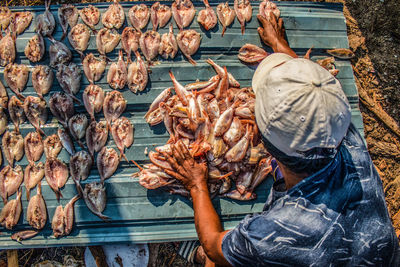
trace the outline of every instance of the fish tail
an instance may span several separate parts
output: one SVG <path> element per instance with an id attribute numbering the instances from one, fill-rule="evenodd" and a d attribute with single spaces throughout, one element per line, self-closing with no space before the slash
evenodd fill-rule
<path id="1" fill-rule="evenodd" d="M 63 30 L 63 34 L 60 39 L 60 42 L 62 42 L 65 38 L 67 34 L 66 30 L 65 33 Z"/>
<path id="2" fill-rule="evenodd" d="M 243 36 L 245 32 L 245 28 L 244 21 L 241 25 L 241 32 Z"/>
<path id="3" fill-rule="evenodd" d="M 195 66 L 197 65 L 196 61 L 191 58 L 191 56 L 188 56 L 188 59 L 191 64 Z"/>
<path id="4" fill-rule="evenodd" d="M 26 189 L 26 195 L 28 202 L 30 199 L 30 189 Z"/>
<path id="5" fill-rule="evenodd" d="M 226 28 L 224 25 L 223 28 L 221 36 L 222 38 L 224 36 L 226 29 Z"/>

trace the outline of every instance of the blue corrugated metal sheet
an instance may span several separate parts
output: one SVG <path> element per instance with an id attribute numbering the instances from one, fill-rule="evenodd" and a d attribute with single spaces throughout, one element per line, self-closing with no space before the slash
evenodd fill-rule
<path id="1" fill-rule="evenodd" d="M 104 213 L 112 218 L 111 223 L 105 223 L 89 211 L 81 199 L 75 205 L 76 222 L 72 233 L 68 236 L 56 240 L 52 235 L 50 224 L 57 202 L 54 194 L 43 179 L 43 194 L 47 205 L 49 220 L 44 230 L 37 236 L 20 244 L 10 239 L 11 231 L 2 230 L 0 237 L 0 248 L 10 248 L 97 244 L 117 242 L 151 242 L 192 239 L 196 238 L 191 203 L 187 199 L 158 190 L 147 191 L 129 176 L 138 169 L 122 161 L 118 170 L 106 183 L 108 202 Z M 258 2 L 254 2 L 253 17 L 246 27 L 246 34 L 242 36 L 240 32 L 240 26 L 237 20 L 228 28 L 224 38 L 220 37 L 222 28 L 218 26 L 210 32 L 203 32 L 195 20 L 190 27 L 200 32 L 202 36 L 201 46 L 194 58 L 198 63 L 197 67 L 186 62 L 180 52 L 174 61 L 161 60 L 161 64 L 153 67 L 148 88 L 145 92 L 136 95 L 126 89 L 122 92 L 128 103 L 127 108 L 123 115 L 129 118 L 135 125 L 135 142 L 126 152 L 127 157 L 142 163 L 149 162 L 144 153 L 146 146 L 150 149 L 167 141 L 167 133 L 163 126 L 151 127 L 143 120 L 143 116 L 152 100 L 165 88 L 172 85 L 167 71 L 171 69 L 179 81 L 184 84 L 200 79 L 205 79 L 214 75 L 212 68 L 204 62 L 207 58 L 211 58 L 221 65 L 226 65 L 229 71 L 238 79 L 242 86 L 250 86 L 254 70 L 240 63 L 236 57 L 239 48 L 247 42 L 262 46 L 256 30 L 259 25 L 255 16 L 258 11 Z M 307 49 L 314 45 L 314 59 L 325 55 L 323 50 L 334 48 L 347 48 L 348 44 L 345 20 L 341 4 L 294 2 L 277 2 L 284 20 L 289 44 L 298 54 L 304 54 Z M 213 201 L 226 229 L 234 227 L 246 214 L 261 211 L 272 182 L 270 178 L 257 189 L 258 198 L 250 203 L 217 198 Z M 353 108 L 353 121 L 362 132 L 362 120 L 358 106 L 358 95 L 349 61 L 337 60 L 337 66 L 340 71 L 338 76 Z M 17 62 L 30 65 L 23 52 L 27 42 L 34 32 L 34 23 L 17 39 Z M 64 197 L 60 202 L 64 205 L 77 193 L 70 179 L 62 190 Z M 23 191 L 23 213 L 15 231 L 29 229 L 26 219 L 26 209 L 28 204 Z M 54 133 L 59 125 L 51 116 L 48 122 L 43 128 L 47 135 Z M 16 7 L 12 11 L 29 10 L 34 12 L 34 16 L 44 11 L 44 6 Z M 28 122 L 20 127 L 23 136 L 34 129 Z M 29 77 L 28 85 L 23 95 L 36 95 Z M 99 179 L 97 169 L 94 167 L 86 183 Z M 88 51 L 97 54 L 94 35 L 92 35 Z M 111 91 L 104 76 L 98 83 L 105 91 Z M 83 76 L 81 91 L 76 95 L 80 98 L 88 82 Z M 62 33 L 61 28 L 58 24 L 53 38 L 59 39 Z M 113 61 L 117 59 L 119 47 L 108 55 Z M 59 157 L 66 162 L 70 161 L 67 152 L 63 150 Z M 138 2 L 121 3 L 127 13 L 130 7 Z M 108 3 L 95 4 L 102 12 L 107 8 Z M 61 90 L 56 80 L 50 92 Z M 57 21 L 57 5 L 50 7 Z M 74 62 L 81 64 L 78 54 L 74 52 Z M 27 163 L 25 156 L 18 164 L 26 167 Z M 86 112 L 82 106 L 76 106 L 76 112 Z M 107 146 L 115 147 L 110 135 Z M 195 2 L 197 10 L 203 7 L 202 2 Z M 38 64 L 49 64 L 47 57 Z M 3 68 L 0 68 L 0 79 L 3 79 Z M 162 28 L 158 32 L 165 33 L 168 28 Z M 45 40 L 47 49 L 50 42 Z M 218 3 L 210 3 L 214 8 Z M 14 94 L 8 89 L 9 96 Z M 144 2 L 149 6 L 153 2 Z M 78 9 L 85 5 L 77 5 Z M 41 161 L 45 161 L 44 154 Z M 50 98 L 47 94 L 46 101 Z"/>

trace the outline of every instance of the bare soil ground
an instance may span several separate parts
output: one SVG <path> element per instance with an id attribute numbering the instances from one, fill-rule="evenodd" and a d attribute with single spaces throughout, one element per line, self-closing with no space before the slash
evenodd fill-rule
<path id="1" fill-rule="evenodd" d="M 398 236 L 400 235 L 400 131 L 398 127 L 400 121 L 400 1 L 396 0 L 328 0 L 325 2 L 342 2 L 344 6 L 344 13 L 346 17 L 350 47 L 356 56 L 351 60 L 357 85 L 360 95 L 360 107 L 363 116 L 366 139 L 371 156 L 376 167 L 381 176 L 386 195 L 388 209 Z M 55 260 L 63 263 L 65 255 L 70 255 L 78 261 L 82 261 L 84 248 L 80 247 L 73 247 L 69 248 L 31 249 L 19 250 L 19 266 L 28 266 L 46 260 Z M 151 245 L 151 266 L 193 266 L 176 254 L 177 243 L 164 243 L 157 245 Z M 1 0 L 0 5 L 36 5 L 43 4 L 44 0 Z M 0 267 L 5 266 L 6 256 L 5 251 L 0 251 Z M 69 2 L 98 2 L 89 0 L 74 0 Z"/>

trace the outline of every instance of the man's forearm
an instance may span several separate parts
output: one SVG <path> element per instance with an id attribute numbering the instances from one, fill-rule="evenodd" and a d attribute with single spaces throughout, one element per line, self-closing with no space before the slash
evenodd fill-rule
<path id="1" fill-rule="evenodd" d="M 196 229 L 200 242 L 204 250 L 209 258 L 214 262 L 220 265 L 229 265 L 225 258 L 223 256 L 221 247 L 222 239 L 225 234 L 223 229 L 219 218 L 212 204 L 208 189 L 206 184 L 192 189 L 191 194 L 193 201 L 194 216 Z"/>
<path id="2" fill-rule="evenodd" d="M 296 58 L 298 57 L 296 53 L 290 48 L 286 40 L 282 40 L 274 47 L 273 48 L 274 52 L 279 53 L 284 53 L 288 55 L 294 57 L 292 58 Z"/>

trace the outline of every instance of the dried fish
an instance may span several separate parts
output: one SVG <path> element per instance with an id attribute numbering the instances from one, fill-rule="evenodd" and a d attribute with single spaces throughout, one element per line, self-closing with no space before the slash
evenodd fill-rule
<path id="1" fill-rule="evenodd" d="M 238 58 L 242 61 L 249 64 L 258 64 L 269 55 L 268 54 L 264 49 L 252 44 L 245 44 L 245 45 L 241 47 L 239 51 Z"/>
<path id="2" fill-rule="evenodd" d="M 103 14 L 102 18 L 102 22 L 104 26 L 111 29 L 111 28 L 115 28 L 117 29 L 121 28 L 121 27 L 125 20 L 125 15 L 124 11 L 122 7 L 118 2 L 119 1 L 115 0 L 114 1 Z"/>
<path id="3" fill-rule="evenodd" d="M 41 190 L 41 184 L 39 181 L 37 189 L 37 194 L 30 199 L 27 209 L 27 220 L 29 224 L 30 225 L 35 229 L 39 230 L 43 229 L 46 223 L 47 219 L 47 210 L 46 206 Z"/>
<path id="4" fill-rule="evenodd" d="M 136 59 L 136 61 L 131 63 L 128 68 L 127 83 L 129 88 L 133 93 L 137 93 L 138 91 L 142 91 L 146 88 L 148 81 L 148 71 L 145 63 L 141 57 L 138 51 L 135 51 Z"/>
<path id="5" fill-rule="evenodd" d="M 141 34 L 141 32 L 131 27 L 125 27 L 122 33 L 121 38 L 121 43 L 122 47 L 127 55 L 128 59 L 127 58 L 128 63 L 131 62 L 131 52 L 134 52 L 138 50 L 139 45 L 139 41 Z"/>
<path id="6" fill-rule="evenodd" d="M 89 152 L 93 157 L 94 153 L 99 151 L 103 148 L 107 141 L 108 135 L 108 128 L 106 122 L 102 121 L 101 121 L 97 123 L 96 121 L 92 121 L 89 125 L 86 131 L 86 142 Z"/>
<path id="7" fill-rule="evenodd" d="M 76 101 L 76 102 L 80 103 L 79 99 L 77 99 L 74 95 L 74 94 L 78 93 L 80 89 L 81 77 L 82 76 L 80 68 L 74 63 L 71 62 L 67 64 L 60 64 L 57 71 L 56 76 L 57 80 L 64 92 Z"/>
<path id="8" fill-rule="evenodd" d="M 223 37 L 227 27 L 231 25 L 235 18 L 235 11 L 229 7 L 229 3 L 227 1 L 226 3 L 222 3 L 218 4 L 217 9 L 217 15 L 220 22 L 223 28 L 221 36 Z"/>
<path id="9" fill-rule="evenodd" d="M 25 154 L 30 165 L 33 165 L 35 161 L 38 161 L 41 157 L 43 153 L 44 149 L 44 146 L 41 135 L 37 132 L 30 132 L 25 136 L 24 141 L 24 146 Z"/>
<path id="10" fill-rule="evenodd" d="M 249 147 L 250 141 L 252 137 L 251 127 L 248 126 L 247 129 L 246 133 L 240 140 L 240 141 L 235 144 L 225 155 L 225 159 L 229 162 L 240 162 L 246 156 L 248 145 Z"/>
<path id="11" fill-rule="evenodd" d="M 124 98 L 122 94 L 118 91 L 113 90 L 115 91 L 108 92 L 104 100 L 103 107 L 104 116 L 109 126 L 110 126 L 112 121 L 118 118 L 119 118 L 126 108 L 127 101 Z"/>
<path id="12" fill-rule="evenodd" d="M 259 14 L 265 18 L 269 20 L 270 20 L 270 12 L 272 12 L 276 18 L 279 18 L 280 16 L 280 10 L 278 9 L 276 4 L 268 0 L 264 0 L 260 3 L 259 8 Z"/>
<path id="13" fill-rule="evenodd" d="M 25 100 L 23 106 L 24 111 L 26 116 L 31 124 L 34 126 L 38 133 L 45 135 L 44 134 L 44 133 L 42 129 L 41 130 L 41 126 L 45 124 L 47 120 L 48 114 L 47 112 L 46 101 L 38 97 L 32 96 L 28 96 Z"/>
<path id="14" fill-rule="evenodd" d="M 50 11 L 49 8 L 50 8 L 51 0 L 46 0 L 45 3 L 45 11 L 43 14 L 39 14 L 35 19 L 35 26 L 36 30 L 40 35 L 50 37 L 52 34 L 55 28 L 55 19 L 53 15 Z"/>
<path id="15" fill-rule="evenodd" d="M 101 182 L 102 182 L 112 176 L 117 169 L 120 161 L 120 158 L 116 151 L 112 148 L 103 147 L 101 151 L 98 153 L 96 163 L 97 161 L 97 167 L 101 178 Z"/>
<path id="16" fill-rule="evenodd" d="M 43 38 L 40 34 L 35 34 L 28 42 L 25 48 L 24 52 L 26 57 L 32 62 L 37 62 L 41 60 L 45 52 L 45 46 Z"/>
<path id="17" fill-rule="evenodd" d="M 80 196 L 76 195 L 78 196 L 75 196 L 65 205 L 64 209 L 61 204 L 59 207 L 58 205 L 53 216 L 51 226 L 53 230 L 53 235 L 57 238 L 64 236 L 69 235 L 72 230 L 74 219 L 74 205 L 77 200 L 79 200 Z"/>
<path id="18" fill-rule="evenodd" d="M 216 72 L 220 77 L 221 79 L 224 75 L 224 68 L 215 63 L 212 59 L 207 59 L 206 62 L 212 66 Z M 229 85 L 230 87 L 234 87 L 236 88 L 240 87 L 240 85 L 238 81 L 234 78 L 232 74 L 228 72 Z"/>
<path id="19" fill-rule="evenodd" d="M 77 152 L 72 156 L 70 158 L 69 168 L 72 178 L 76 181 L 80 182 L 81 180 L 85 180 L 88 178 L 93 162 L 92 158 L 89 153 L 84 150 L 80 150 L 82 151 Z"/>
<path id="20" fill-rule="evenodd" d="M 32 189 L 43 179 L 44 175 L 44 162 L 40 162 L 36 164 L 35 163 L 27 165 L 24 172 L 24 184 L 26 189 L 27 199 L 28 201 L 30 198 L 30 190 Z"/>
<path id="21" fill-rule="evenodd" d="M 7 7 L 2 6 L 1 8 L 0 6 L 0 25 L 1 29 L 0 30 L 6 30 L 12 18 L 12 14 L 11 10 Z"/>
<path id="22" fill-rule="evenodd" d="M 150 30 L 141 35 L 139 42 L 141 50 L 147 61 L 151 62 L 151 60 L 155 58 L 158 54 L 160 44 L 161 40 L 160 34 L 158 32 Z"/>
<path id="23" fill-rule="evenodd" d="M 96 57 L 91 53 L 87 55 L 86 56 L 82 62 L 83 69 L 86 77 L 91 84 L 92 82 L 92 84 L 100 79 L 105 70 L 107 64 L 104 58 L 100 58 Z"/>
<path id="24" fill-rule="evenodd" d="M 29 74 L 29 70 L 27 66 L 26 65 L 11 63 L 4 68 L 4 79 L 10 88 L 19 98 L 24 99 L 24 97 L 21 93 L 25 88 L 28 78 Z"/>
<path id="25" fill-rule="evenodd" d="M 124 88 L 127 81 L 127 67 L 123 57 L 122 49 L 119 52 L 119 58 L 117 63 L 113 62 L 110 67 L 108 71 L 107 77 L 107 81 L 112 88 L 115 89 L 120 89 L 120 90 Z"/>
<path id="26" fill-rule="evenodd" d="M 59 201 L 60 197 L 63 197 L 60 191 L 60 189 L 64 186 L 68 179 L 69 174 L 68 173 L 68 168 L 65 163 L 61 162 L 59 159 L 52 157 L 54 158 L 47 158 L 45 164 L 45 177 L 47 182 L 50 187 L 54 192 L 56 195 L 57 200 Z"/>
<path id="27" fill-rule="evenodd" d="M 8 122 L 7 117 L 4 112 L 3 107 L 0 107 L 0 135 L 2 135 L 5 131 L 7 127 Z M 1 159 L 0 162 L 1 164 Z"/>
<path id="28" fill-rule="evenodd" d="M 8 107 L 8 96 L 7 91 L 2 82 L 0 80 L 0 107 L 7 109 Z"/>
<path id="29" fill-rule="evenodd" d="M 83 93 L 83 99 L 84 105 L 91 118 L 92 121 L 95 120 L 94 113 L 96 113 L 100 112 L 103 106 L 104 98 L 104 92 L 100 86 L 92 84 L 89 84 L 85 89 Z"/>
<path id="30" fill-rule="evenodd" d="M 85 25 L 80 23 L 73 26 L 68 34 L 68 38 L 69 42 L 74 49 L 80 54 L 81 58 L 84 58 L 83 52 L 86 50 L 89 44 L 90 37 L 90 33 L 89 28 Z"/>
<path id="31" fill-rule="evenodd" d="M 134 4 L 130 9 L 128 13 L 129 18 L 131 23 L 133 27 L 140 31 L 142 29 L 147 25 L 150 17 L 150 12 L 148 7 L 144 4 Z"/>
<path id="32" fill-rule="evenodd" d="M 36 65 L 33 70 L 32 73 L 32 84 L 35 90 L 40 98 L 43 99 L 43 95 L 47 94 L 50 90 L 51 87 L 53 83 L 54 77 L 53 70 L 52 72 L 51 68 L 46 65 Z"/>
<path id="33" fill-rule="evenodd" d="M 69 120 L 74 114 L 75 112 L 72 98 L 68 95 L 62 92 L 56 92 L 51 95 L 49 102 L 49 106 L 52 113 L 62 125 L 66 128 L 67 128 L 67 124 Z"/>
<path id="34" fill-rule="evenodd" d="M 9 26 L 12 30 L 14 32 L 18 35 L 22 34 L 25 30 L 30 24 L 33 18 L 33 16 L 31 12 L 30 11 L 26 11 L 24 12 L 13 12 L 12 14 L 12 18 Z"/>
<path id="35" fill-rule="evenodd" d="M 94 28 L 98 23 L 100 19 L 100 12 L 97 7 L 96 7 L 92 5 L 88 5 L 88 6 L 84 8 L 79 11 L 80 16 L 83 22 L 93 30 L 94 30 Z"/>
<path id="36" fill-rule="evenodd" d="M 93 182 L 85 185 L 85 188 L 83 192 L 83 197 L 87 206 L 92 213 L 104 220 L 110 220 L 110 218 L 101 213 L 105 210 L 106 204 L 106 191 L 104 185 L 104 183 L 98 182 Z"/>
<path id="37" fill-rule="evenodd" d="M 22 210 L 21 198 L 22 194 L 21 190 L 19 190 L 17 196 L 17 198 L 10 201 L 6 204 L 5 205 L 1 211 L 0 217 L 0 221 L 1 225 L 7 229 L 11 229 L 18 223 Z"/>
<path id="38" fill-rule="evenodd" d="M 201 35 L 197 32 L 195 30 L 189 29 L 191 30 L 183 30 L 179 32 L 176 39 L 179 47 L 182 52 L 191 64 L 196 65 L 196 63 L 192 58 L 191 56 L 195 54 L 197 51 L 200 45 L 201 39 Z"/>
<path id="39" fill-rule="evenodd" d="M 17 165 L 17 166 L 13 168 L 9 165 L 6 165 L 0 172 L 0 194 L 3 200 L 4 204 L 6 204 L 8 198 L 17 192 L 24 178 L 23 175 L 23 171 L 21 167 L 22 166 Z"/>
<path id="40" fill-rule="evenodd" d="M 111 133 L 113 137 L 115 143 L 120 152 L 121 156 L 122 156 L 127 160 L 125 161 L 129 161 L 126 157 L 124 153 L 124 149 L 129 147 L 132 145 L 134 138 L 134 128 L 131 122 L 125 117 L 121 117 L 113 121 L 113 123 L 111 127 Z"/>
<path id="41" fill-rule="evenodd" d="M 172 91 L 171 93 L 172 88 L 171 87 L 163 90 L 155 99 L 150 106 L 147 112 L 144 117 L 145 118 L 147 118 L 151 112 L 152 112 L 158 108 L 160 103 L 163 102 L 167 102 L 167 101 L 172 95 Z"/>
<path id="42" fill-rule="evenodd" d="M 204 3 L 206 7 L 205 9 L 200 10 L 197 19 L 198 23 L 207 31 L 215 27 L 218 21 L 217 17 L 214 11 L 209 4 L 208 0 L 203 0 Z"/>
<path id="43" fill-rule="evenodd" d="M 78 114 L 77 114 L 70 118 L 68 124 L 69 130 L 72 136 L 79 142 L 81 142 L 79 140 L 83 138 L 85 136 L 86 130 L 88 126 L 88 121 L 86 115 L 82 113 Z M 83 146 L 82 144 L 79 145 Z"/>
<path id="44" fill-rule="evenodd" d="M 175 21 L 179 29 L 182 30 L 186 27 L 190 25 L 194 18 L 196 11 L 193 4 L 190 0 L 176 0 L 172 5 L 171 10 L 172 8 L 172 13 Z"/>
<path id="45" fill-rule="evenodd" d="M 64 128 L 59 128 L 57 133 L 62 145 L 71 156 L 74 154 L 75 154 L 75 150 L 74 145 L 69 135 Z"/>
<path id="46" fill-rule="evenodd" d="M 247 201 L 254 200 L 256 198 L 256 194 L 255 193 L 251 193 L 245 194 L 244 195 L 240 194 L 237 190 L 234 190 L 227 193 L 223 194 L 224 197 L 226 197 L 237 200 L 242 201 Z"/>
<path id="47" fill-rule="evenodd" d="M 0 66 L 5 66 L 10 63 L 14 63 L 16 56 L 16 36 L 9 31 L 5 36 L 2 36 L 0 30 Z"/>
<path id="48" fill-rule="evenodd" d="M 355 55 L 350 49 L 338 48 L 339 49 L 334 49 L 326 50 L 326 52 L 330 55 L 340 59 L 350 59 L 355 57 Z"/>
<path id="49" fill-rule="evenodd" d="M 63 32 L 63 34 L 61 38 L 61 41 L 67 36 L 68 26 L 72 28 L 77 24 L 79 16 L 79 13 L 76 7 L 70 4 L 63 4 L 62 6 L 58 8 L 58 16 L 59 22 L 61 25 Z"/>
<path id="50" fill-rule="evenodd" d="M 164 59 L 168 59 L 169 58 L 173 59 L 178 51 L 178 45 L 175 37 L 173 33 L 173 27 L 172 22 L 170 25 L 169 32 L 162 35 L 159 49 L 159 53 Z"/>
<path id="51" fill-rule="evenodd" d="M 101 55 L 104 55 L 114 50 L 114 49 L 118 44 L 120 40 L 120 35 L 115 29 L 111 29 L 103 28 L 97 33 L 96 40 L 97 49 Z"/>
<path id="52" fill-rule="evenodd" d="M 243 35 L 245 31 L 245 24 L 251 20 L 252 14 L 252 7 L 249 0 L 234 0 L 234 9 L 238 20 L 241 26 L 241 30 L 242 34 Z"/>
<path id="53" fill-rule="evenodd" d="M 10 117 L 15 127 L 16 132 L 19 132 L 19 125 L 26 121 L 26 116 L 24 112 L 24 105 L 17 97 L 13 96 L 12 96 L 8 104 L 8 109 Z"/>
<path id="54" fill-rule="evenodd" d="M 155 2 L 151 7 L 151 19 L 153 26 L 153 31 L 157 31 L 158 28 L 162 28 L 163 27 L 167 24 L 170 19 L 172 15 L 171 9 L 167 5 L 161 4 L 159 3 L 161 2 Z"/>
<path id="55" fill-rule="evenodd" d="M 11 239 L 16 241 L 19 242 L 20 242 L 27 239 L 31 238 L 35 236 L 39 233 L 39 231 L 33 230 L 22 230 L 24 231 L 17 232 L 11 235 Z"/>
<path id="56" fill-rule="evenodd" d="M 50 39 L 52 43 L 49 48 L 50 66 L 56 69 L 59 64 L 64 64 L 70 62 L 72 58 L 72 54 L 68 47 L 63 43 L 52 38 Z"/>
<path id="57" fill-rule="evenodd" d="M 52 158 L 56 158 L 57 156 L 60 152 L 62 148 L 61 140 L 60 139 L 57 134 L 55 134 L 48 136 L 44 141 L 44 151 L 47 159 Z"/>

